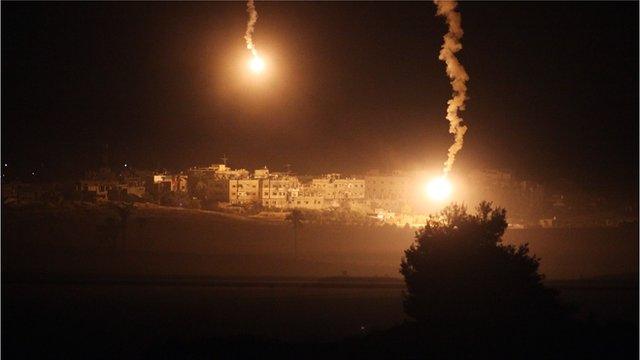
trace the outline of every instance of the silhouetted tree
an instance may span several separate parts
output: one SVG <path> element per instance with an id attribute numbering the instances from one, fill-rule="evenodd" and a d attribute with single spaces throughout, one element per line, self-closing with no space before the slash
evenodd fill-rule
<path id="1" fill-rule="evenodd" d="M 301 211 L 297 209 L 293 209 L 286 217 L 285 220 L 290 221 L 294 231 L 294 257 L 297 257 L 297 243 L 298 233 L 302 226 L 302 222 L 304 218 Z"/>
<path id="2" fill-rule="evenodd" d="M 114 218 L 110 217 L 105 219 L 104 223 L 97 225 L 97 229 L 101 236 L 103 241 L 107 243 L 112 249 L 115 249 L 116 244 L 116 240 L 120 232 L 119 227 L 117 223 Z"/>
<path id="3" fill-rule="evenodd" d="M 555 291 L 547 288 L 542 284 L 543 276 L 538 271 L 539 259 L 530 255 L 528 245 L 515 246 L 502 244 L 502 237 L 507 227 L 506 210 L 499 208 L 493 208 L 491 203 L 481 202 L 477 208 L 477 214 L 469 214 L 465 206 L 452 205 L 427 220 L 426 226 L 416 233 L 416 240 L 405 252 L 400 271 L 404 276 L 407 288 L 404 303 L 405 312 L 420 323 L 437 325 L 500 329 L 504 331 L 511 326 L 529 325 L 559 318 L 564 314 L 563 308 L 557 303 Z"/>
<path id="4" fill-rule="evenodd" d="M 117 248 L 116 241 L 118 237 L 122 240 L 123 247 L 127 239 L 127 228 L 129 224 L 129 219 L 135 208 L 132 203 L 125 202 L 118 204 L 112 203 L 110 206 L 118 216 L 118 220 L 117 221 L 112 218 L 108 218 L 103 225 L 98 226 L 98 230 L 104 234 L 108 240 L 113 241 L 113 247 Z"/>

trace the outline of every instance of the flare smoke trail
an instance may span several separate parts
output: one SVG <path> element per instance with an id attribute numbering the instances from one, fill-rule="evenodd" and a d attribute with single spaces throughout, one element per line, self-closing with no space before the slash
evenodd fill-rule
<path id="1" fill-rule="evenodd" d="M 454 54 L 462 49 L 462 45 L 460 41 L 463 35 L 463 31 L 461 25 L 461 17 L 460 13 L 456 12 L 457 2 L 453 1 L 433 0 L 437 8 L 437 15 L 445 17 L 448 28 L 448 32 L 444 36 L 444 41 L 438 58 L 446 63 L 446 72 L 451 81 L 453 92 L 452 97 L 448 102 L 447 113 L 446 117 L 450 124 L 449 132 L 454 135 L 454 142 L 450 147 L 448 151 L 448 156 L 444 166 L 443 172 L 445 176 L 451 171 L 456 155 L 463 147 L 463 139 L 467 129 L 458 113 L 465 109 L 464 103 L 467 98 L 466 96 L 467 88 L 466 83 L 469 79 L 468 75 Z"/>
<path id="2" fill-rule="evenodd" d="M 254 45 L 252 37 L 254 31 L 255 25 L 258 19 L 258 14 L 254 4 L 254 0 L 248 0 L 247 5 L 247 13 L 249 14 L 249 18 L 244 38 L 245 38 L 247 49 L 249 49 L 255 58 L 257 56 L 257 52 Z"/>

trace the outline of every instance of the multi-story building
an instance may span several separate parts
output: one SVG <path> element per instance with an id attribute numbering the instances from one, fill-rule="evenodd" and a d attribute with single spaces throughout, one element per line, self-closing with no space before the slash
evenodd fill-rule
<path id="1" fill-rule="evenodd" d="M 274 176 L 260 179 L 260 194 L 262 206 L 269 207 L 283 208 L 288 207 L 293 198 L 297 197 L 299 194 L 299 189 L 300 185 L 298 180 L 296 177 L 288 176 Z"/>
<path id="2" fill-rule="evenodd" d="M 244 169 L 238 169 L 234 170 L 223 164 L 214 164 L 207 167 L 196 167 L 189 169 L 188 176 L 188 190 L 191 195 L 205 201 L 222 202 L 230 202 L 233 197 L 237 202 L 238 198 L 237 183 L 233 196 L 230 180 L 244 179 L 249 177 L 249 172 Z M 240 198 L 244 199 L 244 195 L 241 195 Z M 243 194 L 245 192 L 239 191 Z"/>
<path id="3" fill-rule="evenodd" d="M 365 195 L 365 179 L 347 178 L 340 178 L 340 174 L 330 174 L 322 178 L 313 178 L 310 187 L 310 191 L 323 196 L 324 199 L 329 200 L 357 200 L 364 199 Z"/>
<path id="4" fill-rule="evenodd" d="M 196 167 L 189 169 L 189 175 L 194 176 L 198 178 L 208 178 L 231 179 L 236 179 L 245 178 L 249 177 L 250 173 L 245 169 L 232 169 L 224 164 L 213 164 L 207 167 Z"/>
<path id="5" fill-rule="evenodd" d="M 288 208 L 301 208 L 308 209 L 319 210 L 323 209 L 327 207 L 324 197 L 317 195 L 310 195 L 312 194 L 307 195 L 303 194 L 293 198 L 291 200 L 288 204 Z"/>
<path id="6" fill-rule="evenodd" d="M 286 209 L 299 207 L 300 208 L 317 209 L 340 206 L 342 202 L 362 200 L 365 196 L 365 179 L 341 178 L 339 174 L 330 174 L 320 178 L 312 178 L 310 184 L 301 184 L 298 178 L 284 173 L 270 173 L 267 168 L 257 169 L 251 174 L 244 169 L 234 170 L 224 165 L 213 165 L 205 168 L 192 168 L 189 173 L 189 190 L 192 195 L 204 200 L 215 201 L 237 205 L 260 204 L 265 207 Z"/>
<path id="7" fill-rule="evenodd" d="M 228 181 L 228 202 L 232 204 L 244 204 L 259 203 L 261 199 L 260 188 L 260 179 L 230 179 L 222 181 Z"/>
<path id="8" fill-rule="evenodd" d="M 411 196 L 411 181 L 409 177 L 400 175 L 394 176 L 390 175 L 388 176 L 365 176 L 365 197 L 370 200 L 392 200 L 390 201 L 405 200 Z"/>

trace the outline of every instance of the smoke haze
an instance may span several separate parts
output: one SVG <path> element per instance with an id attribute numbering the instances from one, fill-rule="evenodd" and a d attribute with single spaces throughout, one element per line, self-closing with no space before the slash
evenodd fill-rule
<path id="1" fill-rule="evenodd" d="M 257 56 L 257 52 L 254 45 L 252 37 L 254 31 L 255 25 L 258 19 L 258 14 L 256 10 L 255 5 L 253 0 L 248 0 L 247 5 L 247 11 L 249 15 L 249 18 L 244 38 L 245 38 L 247 48 L 252 52 L 253 56 Z"/>
<path id="2" fill-rule="evenodd" d="M 444 41 L 438 58 L 446 63 L 446 72 L 451 81 L 453 92 L 452 97 L 448 102 L 447 113 L 446 117 L 450 124 L 449 132 L 454 135 L 454 143 L 450 146 L 443 171 L 445 175 L 451 171 L 456 155 L 463 148 L 463 141 L 467 128 L 463 123 L 463 119 L 459 116 L 459 112 L 465 109 L 464 103 L 466 99 L 467 88 L 466 83 L 469 79 L 468 75 L 454 54 L 462 49 L 462 45 L 460 41 L 463 35 L 463 31 L 461 25 L 461 14 L 455 11 L 457 5 L 457 1 L 449 1 L 433 0 L 437 8 L 437 15 L 445 17 L 448 28 L 448 32 L 444 36 Z"/>

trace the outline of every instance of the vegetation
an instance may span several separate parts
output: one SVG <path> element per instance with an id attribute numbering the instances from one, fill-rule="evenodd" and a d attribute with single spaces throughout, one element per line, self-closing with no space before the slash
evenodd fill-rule
<path id="1" fill-rule="evenodd" d="M 405 252 L 400 271 L 405 279 L 407 290 L 404 306 L 407 314 L 418 321 L 432 323 L 459 321 L 478 326 L 503 325 L 507 322 L 547 321 L 562 315 L 563 309 L 556 300 L 556 293 L 542 284 L 543 276 L 538 271 L 540 259 L 530 255 L 528 245 L 515 246 L 502 244 L 502 237 L 507 227 L 506 210 L 499 208 L 493 208 L 491 203 L 481 202 L 477 208 L 477 214 L 469 214 L 464 206 L 452 205 L 427 220 L 427 225 L 417 233 L 415 242 Z"/>
<path id="2" fill-rule="evenodd" d="M 540 259 L 529 254 L 528 244 L 517 246 L 503 244 L 502 238 L 507 227 L 506 209 L 494 207 L 489 202 L 482 202 L 478 206 L 475 214 L 468 213 L 466 206 L 453 204 L 439 213 L 429 217 L 424 228 L 417 232 L 414 243 L 406 250 L 399 269 L 406 282 L 404 305 L 405 314 L 416 320 L 382 334 L 382 341 L 402 341 L 406 343 L 406 354 L 425 356 L 451 356 L 506 357 L 511 358 L 565 356 L 577 350 L 576 343 L 582 335 L 577 332 L 584 328 L 573 320 L 567 307 L 559 303 L 556 292 L 543 285 L 543 275 L 538 272 Z"/>
<path id="3" fill-rule="evenodd" d="M 383 225 L 378 219 L 372 218 L 366 214 L 355 210 L 347 209 L 342 207 L 324 210 L 297 210 L 302 213 L 306 220 L 310 222 L 322 224 L 338 224 L 359 225 L 368 226 Z"/>
<path id="4" fill-rule="evenodd" d="M 292 227 L 294 232 L 294 257 L 297 257 L 297 246 L 298 234 L 303 225 L 302 221 L 305 219 L 300 210 L 295 209 L 289 214 L 288 214 L 285 220 L 291 222 Z"/>
<path id="5" fill-rule="evenodd" d="M 98 232 L 102 234 L 104 241 L 108 243 L 115 251 L 119 248 L 117 242 L 119 237 L 121 241 L 121 246 L 124 246 L 126 243 L 129 220 L 135 208 L 133 204 L 128 202 L 123 203 L 110 203 L 109 207 L 117 216 L 117 220 L 112 217 L 106 218 L 103 224 L 99 224 L 97 227 Z"/>

